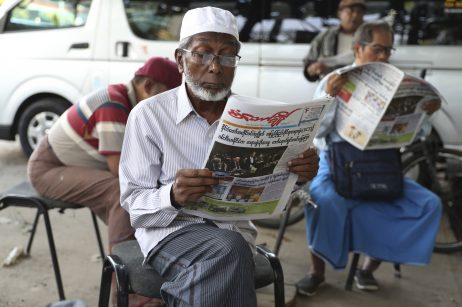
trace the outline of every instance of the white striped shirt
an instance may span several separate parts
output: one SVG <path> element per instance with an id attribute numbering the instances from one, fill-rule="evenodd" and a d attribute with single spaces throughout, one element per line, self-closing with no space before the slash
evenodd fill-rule
<path id="1" fill-rule="evenodd" d="M 121 193 L 121 205 L 129 212 L 132 226 L 136 229 L 136 237 L 145 256 L 160 241 L 171 233 L 187 225 L 204 222 L 202 218 L 186 214 L 171 205 L 170 192 L 177 171 L 181 169 L 201 168 L 206 157 L 215 131 L 218 125 L 218 121 L 211 125 L 202 117 L 195 112 L 186 93 L 184 82 L 180 87 L 171 90 L 152 97 L 141 102 L 130 112 L 124 139 L 119 169 L 119 174 Z M 218 227 L 240 232 L 255 251 L 256 227 L 249 221 L 222 222 L 214 221 Z"/>

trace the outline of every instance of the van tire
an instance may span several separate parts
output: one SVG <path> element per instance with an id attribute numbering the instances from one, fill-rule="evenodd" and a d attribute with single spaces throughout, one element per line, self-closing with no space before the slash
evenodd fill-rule
<path id="1" fill-rule="evenodd" d="M 57 97 L 48 97 L 46 98 L 42 98 L 34 102 L 25 109 L 22 113 L 19 120 L 18 131 L 21 147 L 28 158 L 37 145 L 40 140 L 57 120 L 62 113 L 71 105 L 67 100 Z"/>

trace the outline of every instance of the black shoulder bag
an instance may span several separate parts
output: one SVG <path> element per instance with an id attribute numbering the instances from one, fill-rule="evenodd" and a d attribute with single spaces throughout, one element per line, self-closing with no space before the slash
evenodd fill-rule
<path id="1" fill-rule="evenodd" d="M 347 142 L 339 142 L 335 143 L 329 142 L 329 148 L 330 168 L 337 193 L 347 198 L 363 199 L 368 200 L 390 200 L 398 198 L 403 195 L 403 179 L 401 163 L 401 157 L 398 149 L 360 150 L 351 145 Z"/>

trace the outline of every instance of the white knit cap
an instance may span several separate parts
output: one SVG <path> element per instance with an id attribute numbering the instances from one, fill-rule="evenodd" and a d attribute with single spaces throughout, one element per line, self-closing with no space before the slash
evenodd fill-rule
<path id="1" fill-rule="evenodd" d="M 214 32 L 230 34 L 239 40 L 239 36 L 236 19 L 231 12 L 218 8 L 209 6 L 188 10 L 183 18 L 180 33 L 180 40 L 198 33 L 209 32 Z"/>

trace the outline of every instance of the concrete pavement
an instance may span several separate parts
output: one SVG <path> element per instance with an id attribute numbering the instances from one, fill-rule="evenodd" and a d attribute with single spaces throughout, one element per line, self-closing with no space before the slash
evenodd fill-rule
<path id="1" fill-rule="evenodd" d="M 366 292 L 359 290 L 353 286 L 353 291 L 344 291 L 344 286 L 347 276 L 347 271 L 336 271 L 327 265 L 326 278 L 326 283 L 314 297 L 308 297 L 297 295 L 294 300 L 296 306 L 317 306 L 330 307 L 345 306 L 386 307 L 393 306 L 420 307 L 424 306 L 437 307 L 462 306 L 462 253 L 450 254 L 452 255 L 433 254 L 431 264 L 425 267 L 407 266 L 401 266 L 402 278 L 394 277 L 393 265 L 389 263 L 383 263 L 375 274 L 380 286 L 380 290 L 375 292 Z M 305 239 L 304 222 L 288 227 L 279 255 L 284 271 L 286 287 L 291 294 L 295 284 L 309 269 L 308 251 Z M 274 230 L 260 228 L 259 244 L 267 241 L 272 248 L 274 243 L 276 234 Z M 292 297 L 287 298 L 289 303 Z"/>
<path id="2" fill-rule="evenodd" d="M 462 272 L 461 253 L 448 255 L 434 254 L 431 264 L 425 267 L 402 266 L 402 278 L 394 277 L 392 265 L 385 262 L 377 271 L 376 276 L 380 284 L 380 290 L 376 292 L 363 292 L 355 288 L 350 292 L 343 289 L 347 271 L 334 271 L 327 266 L 326 285 L 321 288 L 316 296 L 310 298 L 295 295 L 294 283 L 303 276 L 309 269 L 308 251 L 305 239 L 304 222 L 288 227 L 279 255 L 284 271 L 288 306 L 321 306 L 325 307 L 348 306 L 368 306 L 377 307 L 400 306 L 419 307 L 424 306 L 439 307 L 462 306 Z M 101 262 L 97 259 L 98 251 L 89 212 L 85 209 L 60 213 L 52 212 L 51 217 L 66 296 L 70 299 L 81 299 L 91 306 L 97 306 L 101 267 Z M 0 267 L 0 307 L 44 306 L 58 299 L 43 223 L 40 223 L 34 243 L 31 256 L 10 267 Z M 31 209 L 10 208 L 0 211 L 0 260 L 4 259 L 13 247 L 26 244 L 28 236 L 27 230 L 33 220 L 34 213 Z M 0 141 L 0 192 L 26 178 L 25 169 L 26 159 L 22 154 L 17 143 Z M 266 243 L 272 249 L 276 238 L 276 230 L 261 228 L 257 243 Z M 272 292 L 271 287 L 259 291 L 259 307 L 271 306 Z M 107 231 L 101 222 L 103 237 Z"/>

